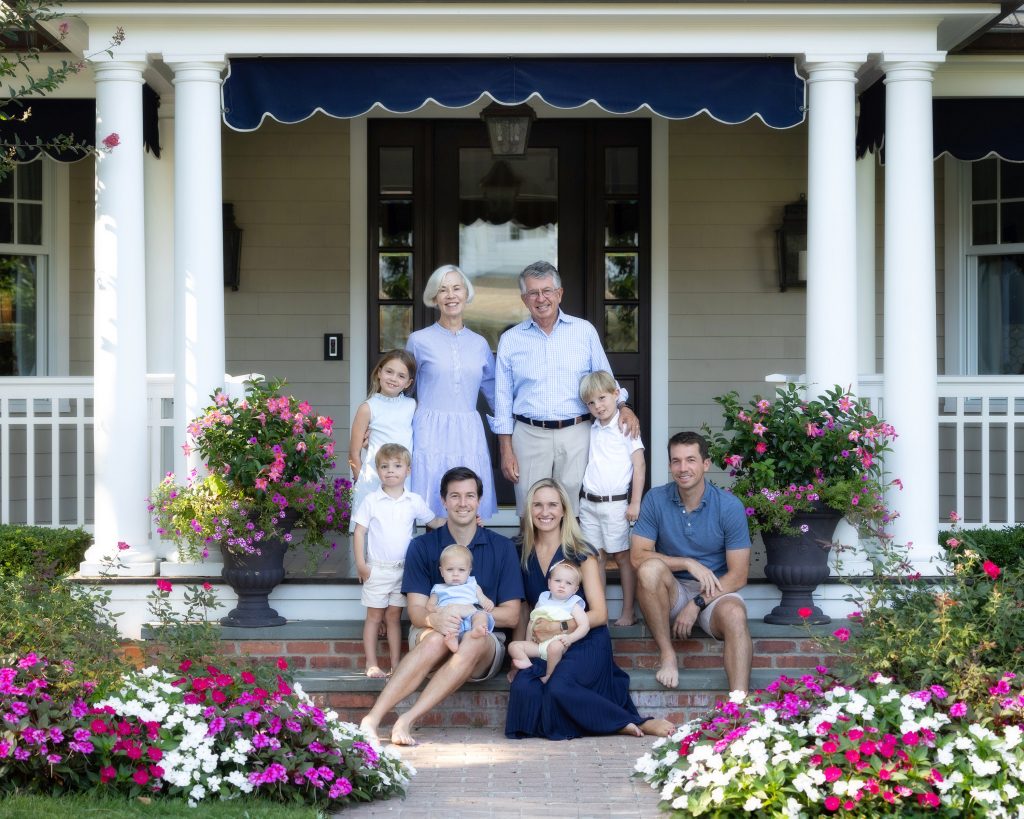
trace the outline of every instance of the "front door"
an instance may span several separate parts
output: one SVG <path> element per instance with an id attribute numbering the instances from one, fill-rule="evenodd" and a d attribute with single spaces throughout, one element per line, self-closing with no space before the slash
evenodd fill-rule
<path id="1" fill-rule="evenodd" d="M 420 302 L 424 282 L 438 265 L 455 262 L 473 281 L 477 296 L 466 311 L 466 325 L 485 336 L 495 350 L 501 331 L 529 315 L 519 297 L 517 276 L 526 265 L 541 259 L 557 265 L 565 291 L 561 307 L 568 313 L 588 318 L 598 330 L 619 383 L 626 388 L 649 438 L 650 132 L 648 120 L 539 120 L 532 127 L 527 155 L 520 158 L 493 158 L 483 123 L 477 120 L 395 120 L 369 121 L 370 336 L 371 368 L 380 352 L 404 345 L 409 333 L 434 321 L 434 312 Z M 499 503 L 514 504 L 512 489 L 495 469 Z M 492 461 L 498 462 L 492 440 Z"/>

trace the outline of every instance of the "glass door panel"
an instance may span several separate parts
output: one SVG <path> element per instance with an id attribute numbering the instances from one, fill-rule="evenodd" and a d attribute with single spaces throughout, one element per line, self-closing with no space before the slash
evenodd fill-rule
<path id="1" fill-rule="evenodd" d="M 474 283 L 475 299 L 466 309 L 466 325 L 484 336 L 494 350 L 502 331 L 527 317 L 528 313 L 520 298 L 517 277 L 524 267 L 540 258 L 558 266 L 558 148 L 530 148 L 525 157 L 516 159 L 493 158 L 488 148 L 460 148 L 459 153 L 459 265 Z"/>

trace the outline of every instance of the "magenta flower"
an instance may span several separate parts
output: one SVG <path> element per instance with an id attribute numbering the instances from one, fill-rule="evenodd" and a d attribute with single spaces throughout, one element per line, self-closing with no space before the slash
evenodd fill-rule
<path id="1" fill-rule="evenodd" d="M 156 582 L 156 586 L 160 592 L 168 593 L 172 591 L 173 586 L 171 582 L 165 579 L 158 579 Z"/>
<path id="2" fill-rule="evenodd" d="M 988 559 L 983 562 L 983 571 L 993 580 L 997 579 L 1001 572 L 1000 567 Z"/>
<path id="3" fill-rule="evenodd" d="M 807 607 L 803 607 L 797 610 L 798 616 L 805 619 L 811 617 L 813 613 L 812 609 Z"/>
<path id="4" fill-rule="evenodd" d="M 957 718 L 965 716 L 967 712 L 967 707 L 965 703 L 961 702 L 956 702 L 951 705 L 949 711 L 949 716 Z"/>
<path id="5" fill-rule="evenodd" d="M 848 628 L 838 628 L 833 632 L 833 636 L 838 640 L 843 643 L 848 642 L 850 638 L 851 634 Z"/>
<path id="6" fill-rule="evenodd" d="M 102 139 L 102 144 L 108 152 L 119 145 L 120 145 L 120 138 L 119 134 L 115 132 L 112 132 Z"/>

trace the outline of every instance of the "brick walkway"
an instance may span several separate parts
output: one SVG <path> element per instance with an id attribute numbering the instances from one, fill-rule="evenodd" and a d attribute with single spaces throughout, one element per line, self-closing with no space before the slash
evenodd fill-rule
<path id="1" fill-rule="evenodd" d="M 418 770 L 404 798 L 347 807 L 339 817 L 397 816 L 406 819 L 446 816 L 473 819 L 484 817 L 657 817 L 658 795 L 645 782 L 630 775 L 636 759 L 650 748 L 653 738 L 604 737 L 555 742 L 544 740 L 507 740 L 498 729 L 448 728 L 425 728 L 416 731 L 418 746 L 400 749 L 403 757 Z"/>

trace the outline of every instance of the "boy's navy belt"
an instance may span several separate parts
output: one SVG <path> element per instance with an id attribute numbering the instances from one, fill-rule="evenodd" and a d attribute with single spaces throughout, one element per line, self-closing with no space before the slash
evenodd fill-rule
<path id="1" fill-rule="evenodd" d="M 624 494 L 605 496 L 595 495 L 585 491 L 581 491 L 581 497 L 595 503 L 608 502 L 615 502 L 629 499 L 628 498 L 628 494 Z"/>
<path id="2" fill-rule="evenodd" d="M 532 426 L 551 430 L 555 430 L 573 426 L 577 424 L 592 420 L 591 413 L 586 413 L 573 418 L 561 420 L 536 420 L 520 415 L 512 415 L 515 420 Z"/>

